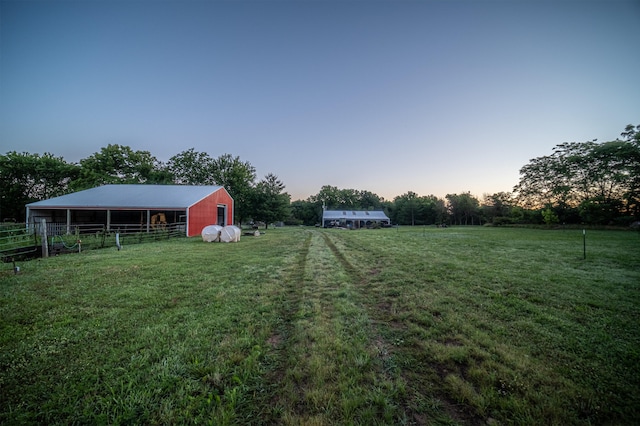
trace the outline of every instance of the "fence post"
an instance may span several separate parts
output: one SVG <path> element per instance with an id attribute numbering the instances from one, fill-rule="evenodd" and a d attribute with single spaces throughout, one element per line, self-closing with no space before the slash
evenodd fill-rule
<path id="1" fill-rule="evenodd" d="M 42 248 L 42 255 L 44 258 L 48 258 L 49 256 L 48 246 L 47 229 L 46 219 L 43 218 L 41 221 L 41 225 L 42 229 L 41 228 L 42 242 L 41 240 Z"/>
<path id="2" fill-rule="evenodd" d="M 101 236 L 102 237 L 101 242 L 101 248 L 104 248 L 105 246 L 106 233 L 107 233 L 105 226 L 103 225 Z"/>

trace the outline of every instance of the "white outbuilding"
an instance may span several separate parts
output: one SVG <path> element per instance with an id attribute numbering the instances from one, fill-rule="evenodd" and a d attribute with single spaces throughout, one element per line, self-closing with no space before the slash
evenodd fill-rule
<path id="1" fill-rule="evenodd" d="M 376 225 L 385 226 L 389 226 L 391 222 L 388 216 L 382 211 L 367 210 L 363 211 L 353 210 L 323 210 L 322 227 L 342 227 L 352 229 L 356 229 L 370 227 Z"/>

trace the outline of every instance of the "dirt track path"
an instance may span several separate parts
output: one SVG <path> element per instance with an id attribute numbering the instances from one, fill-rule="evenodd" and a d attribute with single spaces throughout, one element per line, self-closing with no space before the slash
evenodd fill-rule
<path id="1" fill-rule="evenodd" d="M 286 314 L 286 331 L 278 337 L 281 351 L 282 368 L 277 375 L 280 382 L 279 390 L 272 402 L 282 408 L 280 420 L 286 424 L 332 424 L 349 422 L 359 418 L 364 423 L 386 417 L 390 423 L 395 411 L 393 384 L 384 376 L 379 359 L 382 347 L 371 340 L 372 330 L 366 307 L 360 304 L 357 285 L 360 277 L 327 235 L 321 231 L 310 231 L 297 261 L 296 273 L 289 278 L 289 307 Z"/>
<path id="2" fill-rule="evenodd" d="M 280 334 L 274 338 L 279 360 L 279 367 L 269 380 L 276 391 L 271 400 L 279 424 L 302 425 L 367 424 L 406 424 L 421 425 L 436 422 L 451 424 L 461 423 L 478 424 L 475 419 L 464 414 L 443 395 L 434 395 L 435 389 L 431 380 L 437 375 L 433 372 L 423 376 L 410 365 L 405 365 L 412 356 L 402 353 L 402 349 L 394 339 L 406 332 L 406 326 L 397 320 L 397 313 L 391 313 L 387 286 L 371 283 L 371 279 L 380 272 L 374 264 L 361 265 L 352 252 L 348 253 L 339 234 L 320 230 L 312 230 L 307 233 L 294 265 L 287 279 L 287 300 L 282 314 L 284 326 Z"/>

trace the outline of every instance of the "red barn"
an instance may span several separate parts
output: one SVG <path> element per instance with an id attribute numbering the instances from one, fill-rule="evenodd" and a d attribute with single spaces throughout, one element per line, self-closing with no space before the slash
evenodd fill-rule
<path id="1" fill-rule="evenodd" d="M 227 191 L 220 186 L 157 185 L 135 184 L 115 184 L 102 186 L 33 203 L 27 205 L 27 223 L 33 223 L 45 219 L 50 223 L 66 224 L 67 229 L 76 224 L 104 224 L 108 231 L 119 227 L 138 226 L 149 231 L 156 223 L 169 224 L 185 223 L 186 236 L 195 236 L 200 234 L 203 227 L 214 224 L 223 226 L 233 224 L 234 207 L 233 200 Z"/>

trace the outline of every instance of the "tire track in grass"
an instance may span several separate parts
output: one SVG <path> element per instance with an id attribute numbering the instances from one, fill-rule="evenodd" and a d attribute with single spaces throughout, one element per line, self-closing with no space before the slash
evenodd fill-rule
<path id="1" fill-rule="evenodd" d="M 292 264 L 284 275 L 284 292 L 278 317 L 278 324 L 274 332 L 267 341 L 267 346 L 272 348 L 275 354 L 273 363 L 275 367 L 266 377 L 267 387 L 271 393 L 268 403 L 260 402 L 265 406 L 261 414 L 262 419 L 261 423 L 269 424 L 274 423 L 279 423 L 282 412 L 287 402 L 281 395 L 281 390 L 288 368 L 287 364 L 292 338 L 292 324 L 295 314 L 299 309 L 302 297 L 301 293 L 307 259 L 311 242 L 311 232 L 306 234 L 300 250 Z"/>
<path id="2" fill-rule="evenodd" d="M 376 347 L 371 343 L 370 321 L 365 308 L 358 303 L 357 282 L 360 278 L 358 273 L 323 232 L 312 230 L 294 269 L 289 276 L 289 285 L 296 291 L 290 291 L 284 329 L 279 346 L 280 369 L 272 374 L 271 380 L 275 391 L 271 401 L 273 407 L 270 422 L 282 424 L 395 424 L 402 420 L 395 404 L 398 392 L 397 383 L 380 374 L 381 369 Z"/>
<path id="3" fill-rule="evenodd" d="M 418 366 L 413 364 L 417 360 L 410 351 L 414 349 L 404 347 L 404 338 L 407 332 L 408 325 L 398 318 L 403 314 L 395 311 L 390 300 L 395 297 L 395 290 L 391 290 L 386 286 L 372 286 L 371 278 L 379 273 L 379 265 L 375 262 L 357 268 L 327 234 L 323 234 L 326 243 L 345 270 L 349 271 L 361 304 L 365 307 L 370 318 L 369 331 L 372 346 L 379 362 L 379 375 L 389 381 L 398 381 L 397 388 L 403 389 L 402 393 L 396 394 L 394 398 L 399 410 L 398 419 L 402 419 L 404 424 L 422 425 L 427 424 L 464 424 L 475 425 L 484 424 L 483 420 L 467 408 L 459 404 L 449 395 L 442 392 L 437 382 L 445 379 L 441 365 Z M 334 240 L 340 241 L 334 234 Z M 354 264 L 359 264 L 357 258 Z"/>

